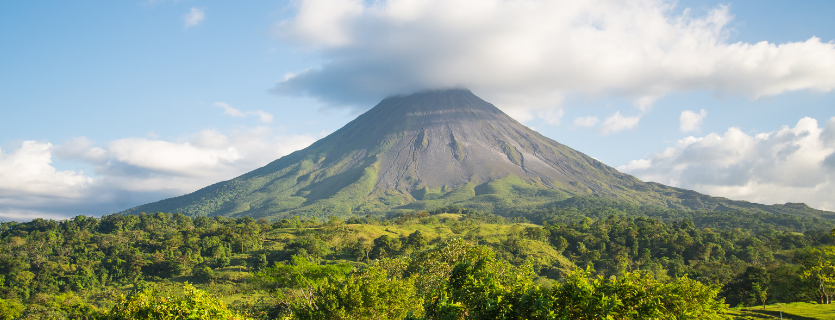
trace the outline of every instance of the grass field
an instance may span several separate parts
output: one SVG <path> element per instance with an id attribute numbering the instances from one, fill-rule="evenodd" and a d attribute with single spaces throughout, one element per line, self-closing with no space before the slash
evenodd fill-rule
<path id="1" fill-rule="evenodd" d="M 797 319 L 802 320 L 813 319 L 830 320 L 835 319 L 835 304 L 824 305 L 818 304 L 797 302 L 799 303 L 781 304 L 767 305 L 765 309 L 761 307 L 751 308 L 745 308 L 740 310 L 732 309 L 730 313 L 735 319 L 780 319 L 782 313 L 782 319 Z"/>

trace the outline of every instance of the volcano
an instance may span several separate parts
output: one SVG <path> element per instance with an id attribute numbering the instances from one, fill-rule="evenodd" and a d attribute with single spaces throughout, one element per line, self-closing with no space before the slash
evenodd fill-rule
<path id="1" fill-rule="evenodd" d="M 156 212 L 179 212 L 189 216 L 247 216 L 277 219 L 295 216 L 308 217 L 346 217 L 399 210 L 420 210 L 455 205 L 496 213 L 515 207 L 540 205 L 567 200 L 573 197 L 592 195 L 629 203 L 680 209 L 707 210 L 752 209 L 773 212 L 786 211 L 782 205 L 769 206 L 708 196 L 692 191 L 641 181 L 542 135 L 516 121 L 491 104 L 463 88 L 423 92 L 387 98 L 337 131 L 307 147 L 234 179 L 217 183 L 189 194 L 132 208 L 123 213 Z"/>

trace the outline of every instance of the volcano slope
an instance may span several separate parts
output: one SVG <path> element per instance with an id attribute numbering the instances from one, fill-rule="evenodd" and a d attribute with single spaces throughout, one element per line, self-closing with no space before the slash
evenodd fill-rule
<path id="1" fill-rule="evenodd" d="M 283 157 L 263 167 L 228 181 L 220 182 L 189 194 L 131 208 L 123 213 L 156 212 L 179 212 L 189 216 L 244 216 L 273 218 L 300 217 L 345 217 L 402 210 L 419 210 L 454 205 L 500 214 L 505 210 L 517 207 L 545 205 L 566 200 L 573 197 L 593 195 L 621 202 L 678 209 L 713 210 L 743 209 L 821 217 L 831 213 L 796 204 L 770 206 L 712 197 L 692 191 L 641 181 L 529 129 L 468 90 L 452 89 L 389 97 L 342 128 L 304 149 Z"/>

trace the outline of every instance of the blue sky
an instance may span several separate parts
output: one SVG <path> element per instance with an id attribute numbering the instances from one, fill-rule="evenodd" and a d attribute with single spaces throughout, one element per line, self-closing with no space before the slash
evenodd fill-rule
<path id="1" fill-rule="evenodd" d="M 835 211 L 835 123 L 833 110 L 835 79 L 835 3 L 828 1 L 728 1 L 636 1 L 631 4 L 601 0 L 582 5 L 551 1 L 391 0 L 366 3 L 348 0 L 248 1 L 244 4 L 226 1 L 6 1 L 0 7 L 0 219 L 27 220 L 36 217 L 61 218 L 80 214 L 100 215 L 187 192 L 237 176 L 309 144 L 342 126 L 388 94 L 463 85 L 539 132 L 638 177 L 725 197 L 767 203 L 801 202 Z"/>

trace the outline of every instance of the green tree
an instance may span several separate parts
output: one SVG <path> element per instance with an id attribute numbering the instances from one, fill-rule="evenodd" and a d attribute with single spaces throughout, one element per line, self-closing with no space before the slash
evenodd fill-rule
<path id="1" fill-rule="evenodd" d="M 731 319 L 724 314 L 728 308 L 723 299 L 716 298 L 720 290 L 717 286 L 708 286 L 684 276 L 677 279 L 671 283 L 662 285 L 658 292 L 657 297 L 661 302 L 664 307 L 664 315 L 658 319 Z"/>
<path id="2" fill-rule="evenodd" d="M 392 257 L 400 252 L 402 244 L 399 238 L 390 237 L 387 235 L 383 235 L 373 240 L 373 247 L 370 253 L 370 257 L 373 259 L 378 259 L 388 257 Z"/>
<path id="3" fill-rule="evenodd" d="M 498 319 L 521 318 L 518 310 L 524 310 L 522 298 L 535 286 L 532 281 L 535 275 L 530 266 L 516 267 L 504 261 L 497 260 L 491 256 L 475 261 L 466 261 L 458 264 L 453 270 L 446 285 L 437 293 L 426 307 L 426 314 L 428 319 L 457 319 L 461 318 L 476 319 Z"/>
<path id="4" fill-rule="evenodd" d="M 14 300 L 7 300 L 0 298 L 0 320 L 13 320 L 18 318 L 21 314 L 24 309 L 24 305 L 19 302 Z"/>
<path id="5" fill-rule="evenodd" d="M 311 235 L 306 235 L 295 239 L 286 246 L 286 251 L 291 255 L 295 255 L 306 256 L 313 259 L 319 259 L 331 253 L 329 246 L 323 241 Z"/>
<path id="6" fill-rule="evenodd" d="M 760 285 L 756 284 L 757 285 L 754 285 L 752 289 L 753 293 L 757 298 L 757 299 L 761 301 L 763 306 L 763 309 L 765 309 L 768 287 L 764 288 L 763 289 Z"/>
<path id="7" fill-rule="evenodd" d="M 757 266 L 748 266 L 745 271 L 732 281 L 725 287 L 725 294 L 731 304 L 736 305 L 742 304 L 747 306 L 756 305 L 760 298 L 759 293 L 755 288 L 765 288 L 770 286 L 771 280 L 767 270 L 765 268 Z"/>
<path id="8" fill-rule="evenodd" d="M 423 250 L 427 244 L 427 240 L 425 236 L 418 230 L 409 235 L 406 240 L 404 246 L 414 250 Z"/>
<path id="9" fill-rule="evenodd" d="M 204 265 L 197 265 L 199 266 L 195 266 L 193 271 L 192 272 L 193 276 L 202 281 L 207 282 L 213 280 L 214 276 L 214 272 L 213 269 L 208 266 Z"/>
<path id="10" fill-rule="evenodd" d="M 262 253 L 260 254 L 256 254 L 252 256 L 251 257 L 251 261 L 254 269 L 256 270 L 260 270 L 268 266 L 268 260 L 266 254 Z"/>
<path id="11" fill-rule="evenodd" d="M 232 311 L 221 301 L 213 297 L 205 291 L 199 290 L 189 283 L 185 283 L 182 288 L 184 292 L 182 297 L 163 296 L 154 290 L 149 288 L 140 289 L 134 292 L 128 297 L 121 297 L 113 306 L 108 315 L 103 318 L 107 320 L 126 320 L 130 319 L 167 320 L 200 320 L 204 319 L 213 320 L 228 320 L 233 319 L 242 320 L 247 318 Z"/>
<path id="12" fill-rule="evenodd" d="M 454 238 L 440 243 L 436 248 L 418 253 L 411 257 L 404 273 L 404 275 L 411 277 L 415 277 L 415 285 L 420 293 L 426 301 L 433 300 L 432 296 L 441 290 L 448 280 L 453 270 L 459 263 L 476 261 L 492 257 L 495 257 L 495 253 L 486 246 L 476 245 L 468 241 L 458 238 Z"/>
<path id="13" fill-rule="evenodd" d="M 313 263 L 301 256 L 293 255 L 290 263 L 281 262 L 255 273 L 254 280 L 259 286 L 276 294 L 279 299 L 292 306 L 302 308 L 311 306 L 317 289 L 330 282 L 344 279 L 347 273 L 351 271 L 353 267 L 349 264 L 338 264 L 322 265 Z"/>
<path id="14" fill-rule="evenodd" d="M 561 236 L 557 236 L 552 240 L 552 244 L 554 248 L 557 252 L 562 254 L 568 246 L 568 242 L 565 238 Z"/>
<path id="15" fill-rule="evenodd" d="M 390 275 L 385 268 L 378 266 L 373 266 L 361 271 L 353 273 L 343 280 L 328 281 L 318 290 L 313 305 L 297 305 L 293 307 L 293 314 L 300 319 L 402 319 L 408 316 L 421 316 L 423 302 L 415 287 L 413 278 L 404 279 L 396 275 Z"/>
<path id="16" fill-rule="evenodd" d="M 831 246 L 830 247 L 816 248 L 812 250 L 811 255 L 806 261 L 807 267 L 803 274 L 803 278 L 811 280 L 814 284 L 819 294 L 822 304 L 830 304 L 835 293 L 835 247 Z"/>

